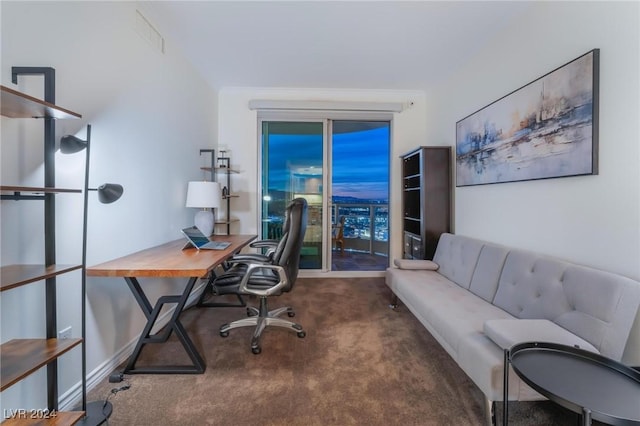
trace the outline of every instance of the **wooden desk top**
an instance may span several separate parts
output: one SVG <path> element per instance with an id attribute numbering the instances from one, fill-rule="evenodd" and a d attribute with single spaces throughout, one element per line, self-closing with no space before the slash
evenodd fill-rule
<path id="1" fill-rule="evenodd" d="M 184 238 L 130 254 L 86 269 L 87 276 L 118 277 L 204 277 L 212 269 L 223 262 L 235 253 L 255 239 L 258 235 L 217 235 L 210 238 L 215 241 L 226 241 L 231 242 L 230 246 L 223 250 L 197 250 L 193 248 L 182 250 L 186 242 Z"/>

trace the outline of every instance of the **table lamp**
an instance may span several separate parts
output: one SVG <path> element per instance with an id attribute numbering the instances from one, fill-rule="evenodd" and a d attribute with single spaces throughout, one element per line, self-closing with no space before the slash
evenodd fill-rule
<path id="1" fill-rule="evenodd" d="M 195 226 L 206 236 L 210 236 L 213 232 L 214 224 L 214 215 L 211 209 L 220 207 L 221 193 L 220 186 L 218 182 L 198 181 L 193 181 L 188 183 L 188 187 L 186 203 L 186 207 L 191 208 L 198 208 L 203 209 L 196 213 L 194 221 Z"/>

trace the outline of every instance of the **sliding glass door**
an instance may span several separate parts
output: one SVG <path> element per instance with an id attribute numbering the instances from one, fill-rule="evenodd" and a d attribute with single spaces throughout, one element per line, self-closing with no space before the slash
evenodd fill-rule
<path id="1" fill-rule="evenodd" d="M 323 269 L 323 211 L 325 123 L 321 121 L 317 122 L 262 121 L 262 238 L 280 239 L 282 228 L 282 220 L 286 206 L 293 198 L 302 197 L 308 201 L 308 221 L 301 258 L 300 269 Z"/>
<path id="2" fill-rule="evenodd" d="M 317 121 L 261 121 L 262 237 L 276 239 L 281 236 L 283 211 L 289 201 L 297 197 L 304 197 L 309 203 L 308 225 L 301 260 L 301 268 L 325 271 L 357 271 L 384 270 L 388 264 L 388 218 L 390 122 L 384 121 L 321 120 Z"/>

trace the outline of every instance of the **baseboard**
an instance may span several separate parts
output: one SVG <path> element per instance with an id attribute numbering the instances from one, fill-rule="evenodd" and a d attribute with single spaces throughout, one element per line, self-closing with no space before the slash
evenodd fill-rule
<path id="1" fill-rule="evenodd" d="M 133 352 L 138 340 L 139 336 L 136 336 L 110 358 L 101 363 L 97 368 L 92 371 L 87 373 L 87 393 L 104 380 L 108 378 L 119 365 L 126 361 Z M 59 409 L 62 411 L 70 410 L 76 407 L 82 403 L 82 382 L 80 381 L 59 397 Z M 202 281 L 191 293 L 185 306 L 190 307 L 197 302 L 207 283 L 206 281 Z M 167 324 L 170 317 L 175 310 L 175 307 L 169 309 L 157 319 L 154 330 L 159 330 Z M 109 395 L 104 395 L 105 400 Z"/>
<path id="2" fill-rule="evenodd" d="M 319 271 L 300 270 L 298 276 L 298 277 L 303 278 L 367 278 L 384 277 L 386 272 L 384 271 L 329 271 L 325 272 Z"/>

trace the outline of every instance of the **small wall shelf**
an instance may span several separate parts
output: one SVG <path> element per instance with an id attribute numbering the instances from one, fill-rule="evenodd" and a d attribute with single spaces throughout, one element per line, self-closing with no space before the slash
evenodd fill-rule
<path id="1" fill-rule="evenodd" d="M 239 198 L 239 195 L 231 193 L 231 175 L 240 173 L 239 171 L 235 170 L 230 167 L 230 157 L 226 156 L 224 151 L 220 151 L 221 155 L 216 158 L 215 155 L 215 151 L 210 149 L 202 149 L 199 153 L 211 153 L 211 166 L 201 167 L 201 170 L 211 173 L 211 181 L 216 182 L 217 180 L 217 175 L 222 175 L 225 177 L 224 182 L 221 182 L 222 187 L 222 199 L 226 201 L 226 205 L 225 218 L 216 220 L 214 225 L 225 225 L 227 235 L 230 235 L 230 226 L 232 223 L 239 222 L 239 220 L 231 218 L 230 214 L 231 210 L 231 198 Z"/>

